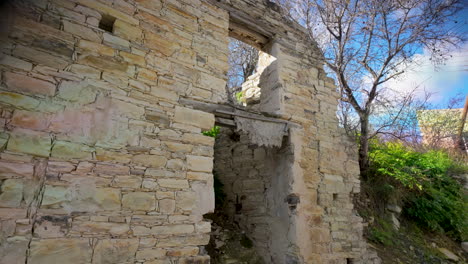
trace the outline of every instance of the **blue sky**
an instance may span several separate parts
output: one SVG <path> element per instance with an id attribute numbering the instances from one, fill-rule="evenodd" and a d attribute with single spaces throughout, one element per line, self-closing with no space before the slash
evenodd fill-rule
<path id="1" fill-rule="evenodd" d="M 458 95 L 462 97 L 468 95 L 468 42 L 465 42 L 457 49 L 450 52 L 449 57 L 444 64 L 439 66 L 435 69 L 430 60 L 430 53 L 422 49 L 420 54 L 414 55 L 417 62 L 410 65 L 409 70 L 400 79 L 389 81 L 388 86 L 394 90 L 405 92 L 409 91 L 416 86 L 432 94 L 429 100 L 432 109 L 447 108 L 450 98 Z M 458 23 L 451 26 L 458 32 L 468 38 L 468 8 L 458 13 Z M 463 107 L 464 99 L 462 102 L 451 107 L 458 108 Z M 422 97 L 423 92 L 420 92 L 420 96 Z"/>

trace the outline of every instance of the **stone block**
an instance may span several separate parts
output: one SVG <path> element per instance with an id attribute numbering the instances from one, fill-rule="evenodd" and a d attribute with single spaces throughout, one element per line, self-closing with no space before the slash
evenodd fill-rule
<path id="1" fill-rule="evenodd" d="M 86 81 L 78 82 L 64 81 L 59 85 L 59 90 L 58 97 L 72 102 L 76 102 L 82 104 L 89 104 L 95 102 L 98 90 L 98 87 L 94 86 Z"/>
<path id="2" fill-rule="evenodd" d="M 197 193 L 193 191 L 180 191 L 182 192 L 177 192 L 176 199 L 176 207 L 178 210 L 187 211 L 191 211 L 196 208 L 197 202 Z M 198 214 L 198 211 L 193 213 Z"/>
<path id="3" fill-rule="evenodd" d="M 26 71 L 31 71 L 32 69 L 32 64 L 23 60 L 19 59 L 15 57 L 4 54 L 3 53 L 0 57 L 0 65 L 3 65 L 18 69 L 20 69 Z"/>
<path id="4" fill-rule="evenodd" d="M 166 157 L 157 155 L 153 155 L 142 154 L 138 155 L 135 155 L 132 160 L 133 163 L 147 167 L 158 168 L 163 167 L 166 165 L 167 159 Z"/>
<path id="5" fill-rule="evenodd" d="M 167 255 L 168 256 L 176 257 L 191 256 L 196 256 L 199 252 L 199 248 L 197 247 L 185 247 L 183 248 L 173 248 L 168 250 Z"/>
<path id="6" fill-rule="evenodd" d="M 152 260 L 157 258 L 161 258 L 165 256 L 167 251 L 164 249 L 158 249 L 147 248 L 137 251 L 136 255 L 136 259 L 139 260 Z"/>
<path id="7" fill-rule="evenodd" d="M 123 195 L 122 201 L 122 205 L 124 209 L 128 209 L 134 211 L 152 211 L 156 209 L 156 200 L 155 195 L 154 193 L 146 192 L 135 192 L 131 193 L 128 193 Z"/>
<path id="8" fill-rule="evenodd" d="M 139 42 L 141 42 L 142 38 L 142 30 L 139 28 L 123 21 L 121 20 L 116 20 L 114 23 L 113 32 L 114 34 L 130 41 Z"/>
<path id="9" fill-rule="evenodd" d="M 24 75 L 11 72 L 5 72 L 4 75 L 5 79 L 5 83 L 8 89 L 14 91 L 19 91 L 27 93 L 44 95 L 51 96 L 55 95 L 56 87 L 53 83 L 42 80 Z"/>
<path id="10" fill-rule="evenodd" d="M 95 42 L 100 43 L 101 41 L 99 34 L 98 34 L 90 28 L 78 24 L 72 23 L 66 20 L 63 20 L 62 23 L 63 23 L 64 31 L 72 34 L 79 37 Z"/>
<path id="11" fill-rule="evenodd" d="M 144 67 L 146 66 L 146 62 L 145 57 L 130 53 L 123 51 L 122 51 L 119 53 L 123 60 L 129 63 L 130 64 L 136 65 Z"/>
<path id="12" fill-rule="evenodd" d="M 35 112 L 18 110 L 14 110 L 13 116 L 10 122 L 10 125 L 17 127 L 25 128 L 33 130 L 38 130 L 38 131 L 47 129 L 48 126 L 50 122 L 49 120 L 49 116 L 46 114 Z"/>
<path id="13" fill-rule="evenodd" d="M 187 155 L 187 164 L 188 170 L 192 171 L 201 172 L 206 172 L 211 173 L 213 169 L 213 158 L 211 157 L 195 156 Z"/>
<path id="14" fill-rule="evenodd" d="M 166 168 L 169 169 L 177 171 L 181 171 L 185 170 L 185 164 L 183 160 L 179 159 L 172 159 L 167 161 Z"/>
<path id="15" fill-rule="evenodd" d="M 108 71 L 112 73 L 118 73 L 116 74 L 126 75 L 127 73 L 128 67 L 128 63 L 119 61 L 113 57 L 105 56 L 83 55 L 78 57 L 78 61 L 79 63 L 94 67 L 103 70 Z"/>
<path id="16" fill-rule="evenodd" d="M 51 141 L 50 137 L 40 134 L 32 134 L 14 133 L 10 135 L 7 147 L 7 150 L 17 152 L 43 157 L 49 157 L 51 146 Z"/>
<path id="17" fill-rule="evenodd" d="M 0 91 L 0 103 L 12 106 L 19 109 L 36 110 L 40 103 L 38 100 L 28 96 L 16 93 Z"/>
<path id="18" fill-rule="evenodd" d="M 120 50 L 130 51 L 130 42 L 122 38 L 112 35 L 113 34 L 104 33 L 103 38 L 104 36 L 104 44 L 114 48 Z"/>
<path id="19" fill-rule="evenodd" d="M 0 207 L 20 207 L 22 199 L 23 199 L 23 180 L 17 179 L 8 179 L 2 182 L 0 189 Z"/>
<path id="20" fill-rule="evenodd" d="M 130 172 L 130 168 L 127 166 L 120 165 L 116 164 L 106 164 L 98 163 L 100 164 L 96 164 L 96 166 L 94 172 L 99 174 L 110 175 L 128 175 Z"/>
<path id="21" fill-rule="evenodd" d="M 160 53 L 165 56 L 168 57 L 172 56 L 179 48 L 180 50 L 180 46 L 177 42 L 168 40 L 168 39 L 162 36 L 147 32 L 149 33 L 145 33 L 145 44 L 150 47 L 156 52 Z"/>
<path id="22" fill-rule="evenodd" d="M 214 125 L 214 116 L 213 114 L 200 111 L 188 108 L 176 106 L 175 112 L 174 121 L 175 122 L 192 125 L 198 127 L 202 129 L 207 130 L 211 129 Z"/>
<path id="23" fill-rule="evenodd" d="M 170 214 L 174 213 L 175 209 L 175 200 L 167 199 L 161 199 L 163 200 L 159 200 L 159 212 L 163 214 Z"/>
<path id="24" fill-rule="evenodd" d="M 194 226 L 192 225 L 170 225 L 166 226 L 155 226 L 151 228 L 151 233 L 157 235 L 174 235 L 189 234 L 194 232 Z"/>
<path id="25" fill-rule="evenodd" d="M 111 57 L 114 56 L 114 49 L 112 49 L 112 48 L 95 42 L 84 40 L 80 40 L 78 44 L 78 47 L 84 50 L 93 52 L 100 55 L 109 56 Z"/>
<path id="26" fill-rule="evenodd" d="M 44 65 L 57 69 L 63 70 L 70 62 L 71 58 L 65 58 L 61 56 L 53 55 L 52 54 L 28 47 L 23 46 L 19 45 L 13 50 L 13 56 L 27 59 L 37 63 L 37 64 Z"/>
<path id="27" fill-rule="evenodd" d="M 113 186 L 117 187 L 132 188 L 140 188 L 142 184 L 142 178 L 139 176 L 116 176 L 114 179 Z"/>
<path id="28" fill-rule="evenodd" d="M 0 177 L 25 177 L 29 178 L 33 176 L 34 170 L 34 166 L 31 164 L 26 163 L 22 163 L 10 162 L 6 160 L 0 160 Z"/>
<path id="29" fill-rule="evenodd" d="M 30 253 L 28 259 L 28 263 L 45 264 L 56 263 L 59 259 L 61 263 L 66 264 L 89 263 L 91 262 L 92 252 L 91 245 L 88 239 L 45 239 L 41 240 L 33 240 L 30 245 Z"/>
<path id="30" fill-rule="evenodd" d="M 138 249 L 139 241 L 138 239 L 104 239 L 98 241 L 96 246 L 94 250 L 93 260 L 92 264 L 103 264 L 126 263 L 133 263 L 137 249 Z"/>
<path id="31" fill-rule="evenodd" d="M 100 161 L 114 161 L 120 163 L 128 163 L 131 161 L 132 155 L 130 154 L 119 152 L 113 151 L 109 151 L 101 148 L 97 148 L 96 151 L 96 159 Z"/>
<path id="32" fill-rule="evenodd" d="M 45 206 L 51 208 L 60 208 L 62 203 L 68 201 L 67 192 L 68 194 L 67 188 L 62 186 L 56 186 L 46 185 L 45 188 L 42 200 L 41 206 Z"/>
<path id="33" fill-rule="evenodd" d="M 92 148 L 86 145 L 82 144 L 64 141 L 55 141 L 53 146 L 52 149 L 51 156 L 56 158 L 65 159 L 92 159 L 92 153 L 94 152 L 94 148 Z"/>
<path id="34" fill-rule="evenodd" d="M 28 238 L 20 236 L 12 237 L 2 240 L 2 248 L 0 251 L 0 263 L 5 264 L 22 264 L 26 262 L 26 252 L 28 248 L 29 240 Z"/>
<path id="35" fill-rule="evenodd" d="M 109 234 L 114 236 L 118 236 L 127 234 L 130 229 L 128 224 L 122 223 L 99 222 L 76 222 L 75 220 L 72 227 L 72 231 L 81 233 L 86 234 Z"/>
<path id="36" fill-rule="evenodd" d="M 158 183 L 160 187 L 164 188 L 179 189 L 185 189 L 189 188 L 189 184 L 187 180 L 177 179 L 158 179 Z"/>
<path id="37" fill-rule="evenodd" d="M 168 149 L 169 150 L 173 152 L 188 153 L 189 153 L 192 151 L 193 147 L 194 146 L 189 144 L 185 144 L 173 142 L 166 141 L 168 142 L 164 142 L 165 145 Z"/>
<path id="38" fill-rule="evenodd" d="M 81 76 L 87 77 L 95 79 L 99 79 L 101 75 L 101 71 L 91 67 L 84 65 L 76 64 L 72 64 L 70 67 L 70 71 Z"/>

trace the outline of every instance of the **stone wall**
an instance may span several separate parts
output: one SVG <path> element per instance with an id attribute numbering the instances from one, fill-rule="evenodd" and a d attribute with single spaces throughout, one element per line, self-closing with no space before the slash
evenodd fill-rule
<path id="1" fill-rule="evenodd" d="M 289 213 L 295 210 L 294 205 L 290 205 L 287 200 L 290 188 L 291 153 L 288 149 L 287 142 L 280 148 L 258 146 L 250 142 L 248 136 L 243 133 L 239 133 L 231 129 L 222 129 L 220 134 L 216 140 L 215 147 L 214 173 L 223 185 L 223 191 L 226 195 L 225 202 L 222 209 L 229 217 L 230 222 L 238 224 L 248 237 L 253 240 L 259 255 L 263 257 L 266 263 L 283 263 L 285 257 L 294 245 L 294 241 L 288 241 Z"/>
<path id="2" fill-rule="evenodd" d="M 338 98 L 333 81 L 324 75 L 321 58 L 313 43 L 308 43 L 300 28 L 284 19 L 276 6 L 267 1 L 214 1 L 186 0 L 16 0 L 1 4 L 1 8 L 0 81 L 0 263 L 122 263 L 209 263 L 209 258 L 202 247 L 208 243 L 210 224 L 201 216 L 214 208 L 212 177 L 214 139 L 200 134 L 214 125 L 214 115 L 180 103 L 181 98 L 216 103 L 226 102 L 225 91 L 230 23 L 240 24 L 258 33 L 268 42 L 261 48 L 276 59 L 259 79 L 272 84 L 262 93 L 258 110 L 295 124 L 288 135 L 288 176 L 285 180 L 288 194 L 295 194 L 301 199 L 295 211 L 287 214 L 288 240 L 293 245 L 275 252 L 279 263 L 320 263 L 359 263 L 365 254 L 361 220 L 353 211 L 352 194 L 359 191 L 358 166 L 351 146 L 338 129 L 335 113 Z M 284 187 L 279 183 L 271 183 L 272 189 Z"/>
<path id="3" fill-rule="evenodd" d="M 210 4 L 195 0 L 175 1 L 140 0 L 136 1 L 55 0 L 13 1 L 7 6 L 2 6 L 2 18 L 8 18 L 8 26 L 2 33 L 0 62 L 1 66 L 0 109 L 1 116 L 0 159 L 0 209 L 1 231 L 0 263 L 124 263 L 166 263 L 177 260 L 181 263 L 205 263 L 209 259 L 199 247 L 209 242 L 210 223 L 202 220 L 202 215 L 214 207 L 211 177 L 214 140 L 199 133 L 214 126 L 214 115 L 187 108 L 178 103 L 179 96 L 216 102 L 224 99 L 225 74 L 227 70 L 227 37 L 228 15 Z M 100 23 L 110 23 L 110 32 L 100 28 Z"/>

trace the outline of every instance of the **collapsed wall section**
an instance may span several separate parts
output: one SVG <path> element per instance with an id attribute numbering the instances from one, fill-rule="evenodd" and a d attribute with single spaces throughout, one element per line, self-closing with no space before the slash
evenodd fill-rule
<path id="1" fill-rule="evenodd" d="M 224 100 L 225 75 L 227 70 L 228 18 L 226 13 L 203 1 L 115 0 L 108 1 L 82 0 L 20 0 L 1 3 L 2 23 L 0 66 L 1 73 L 0 100 L 0 263 L 209 263 L 209 258 L 202 248 L 209 241 L 210 223 L 202 220 L 202 215 L 213 210 L 212 162 L 214 139 L 200 134 L 214 125 L 214 116 L 179 104 L 179 98 L 184 97 L 202 101 L 218 102 Z"/>

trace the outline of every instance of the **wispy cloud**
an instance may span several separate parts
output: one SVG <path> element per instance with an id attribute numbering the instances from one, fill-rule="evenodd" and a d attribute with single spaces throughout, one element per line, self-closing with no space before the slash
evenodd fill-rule
<path id="1" fill-rule="evenodd" d="M 460 49 L 450 52 L 448 58 L 443 65 L 435 67 L 430 60 L 431 56 L 428 50 L 424 50 L 422 54 L 416 54 L 413 58 L 413 62 L 409 64 L 406 72 L 397 78 L 386 83 L 388 88 L 398 92 L 408 92 L 412 90 L 416 87 L 419 87 L 418 95 L 421 99 L 424 95 L 424 91 L 432 94 L 428 102 L 434 105 L 441 105 L 446 104 L 449 98 L 459 93 L 468 94 L 468 43 L 465 43 Z"/>

